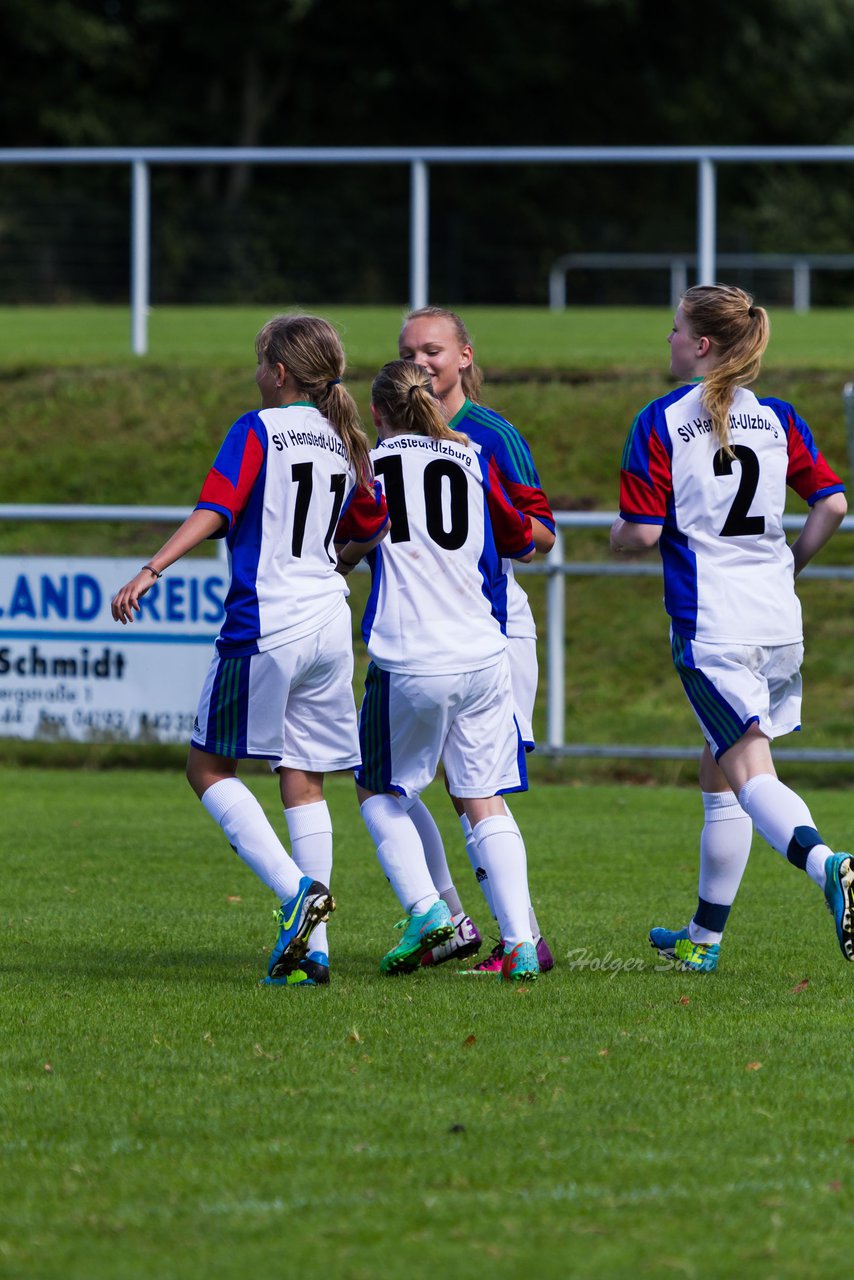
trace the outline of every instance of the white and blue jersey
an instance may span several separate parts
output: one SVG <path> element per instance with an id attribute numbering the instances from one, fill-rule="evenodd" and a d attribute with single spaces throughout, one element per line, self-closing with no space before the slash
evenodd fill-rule
<path id="1" fill-rule="evenodd" d="M 370 541 L 384 526 L 388 517 L 378 485 L 369 490 L 358 481 L 340 436 L 313 404 L 303 402 L 247 413 L 231 426 L 202 488 L 197 508 L 218 511 L 227 521 L 225 536 L 231 556 L 231 579 L 217 648 L 221 656 L 234 657 L 262 652 L 316 632 L 336 614 L 349 590 L 337 571 L 334 541 Z"/>
<path id="2" fill-rule="evenodd" d="M 774 646 L 798 643 L 802 637 L 801 608 L 794 589 L 794 562 L 782 527 L 787 485 L 810 505 L 845 488 L 817 448 L 809 428 L 790 403 L 773 398 L 760 399 L 746 387 L 737 390 L 729 414 L 732 458 L 719 448 L 699 385 L 684 386 L 646 406 L 634 421 L 622 457 L 620 514 L 627 522 L 661 524 L 660 548 L 664 570 L 665 604 L 675 636 L 715 643 L 736 643 Z"/>
<path id="3" fill-rule="evenodd" d="M 368 555 L 373 581 L 363 620 L 362 634 L 373 663 L 385 671 L 432 674 L 473 671 L 497 661 L 506 647 L 507 579 L 501 562 L 504 556 L 520 557 L 533 550 L 530 520 L 515 509 L 499 481 L 496 468 L 477 446 L 401 433 L 381 442 L 371 455 L 377 478 L 384 491 L 391 526 L 389 535 Z"/>
<path id="4" fill-rule="evenodd" d="M 497 470 L 503 488 L 517 510 L 539 520 L 551 533 L 555 531 L 554 517 L 540 481 L 529 446 L 517 428 L 495 411 L 467 399 L 449 424 L 452 429 L 467 435 L 481 450 L 486 462 Z M 504 569 L 508 579 L 507 637 L 536 638 L 536 627 L 526 593 L 518 584 L 509 558 L 505 558 Z"/>

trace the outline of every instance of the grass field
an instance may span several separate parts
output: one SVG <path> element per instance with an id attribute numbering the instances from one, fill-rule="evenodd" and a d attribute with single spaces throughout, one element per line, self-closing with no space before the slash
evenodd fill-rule
<path id="1" fill-rule="evenodd" d="M 131 356 L 131 319 L 128 307 L 0 307 L 0 366 L 144 362 L 190 365 L 240 364 L 253 363 L 252 339 L 271 314 L 290 309 L 290 303 L 273 301 L 269 307 L 217 308 L 166 307 L 152 309 L 148 320 L 149 350 L 147 357 Z M 462 313 L 473 336 L 479 360 L 491 370 L 562 370 L 584 376 L 594 369 L 663 371 L 668 366 L 664 341 L 672 322 L 672 311 L 662 308 L 570 308 L 560 313 L 541 308 L 463 308 Z M 851 369 L 854 346 L 854 310 L 825 308 L 802 314 L 776 308 L 772 315 L 772 340 L 766 360 L 767 368 Z M 300 309 L 327 316 L 339 327 L 351 368 L 373 372 L 392 355 L 406 307 L 305 306 Z"/>
<path id="2" fill-rule="evenodd" d="M 817 889 L 757 839 L 716 975 L 691 976 L 658 965 L 645 940 L 651 924 L 682 925 L 695 905 L 699 807 L 692 764 L 531 760 L 535 787 L 513 806 L 528 842 L 532 891 L 558 966 L 528 990 L 509 990 L 447 969 L 389 981 L 376 970 L 400 912 L 378 868 L 347 779 L 327 783 L 336 836 L 331 988 L 275 992 L 257 987 L 274 934 L 270 896 L 233 855 L 182 780 L 181 750 L 0 741 L 5 891 L 0 1106 L 5 1198 L 0 1213 L 0 1277 L 7 1280 L 228 1280 L 250 1274 L 325 1272 L 332 1280 L 487 1275 L 493 1280 L 620 1280 L 628 1276 L 816 1280 L 850 1266 L 854 1133 L 845 1109 L 854 991 Z M 252 336 L 275 307 L 242 311 L 154 310 L 149 358 L 130 357 L 127 309 L 0 309 L 0 407 L 4 445 L 0 501 L 191 504 L 230 421 L 254 403 Z M 613 510 L 620 450 L 634 411 L 667 388 L 667 311 L 466 311 L 493 404 L 524 429 L 556 509 Z M 567 589 L 567 730 L 571 741 L 696 744 L 698 733 L 671 666 L 658 581 L 573 578 Z M 852 376 L 854 312 L 775 313 L 763 388 L 802 407 L 832 465 L 848 472 L 841 389 Z M 850 747 L 854 697 L 851 584 L 805 580 L 800 587 L 807 626 L 804 747 Z M 0 528 L 0 553 L 150 553 L 166 536 L 162 527 L 16 525 Z M 360 407 L 367 409 L 370 373 L 392 354 L 402 309 L 318 309 L 341 325 Z M 786 766 L 837 848 L 854 843 L 848 769 Z M 447 801 L 435 785 L 428 793 L 468 910 L 490 932 Z M 573 559 L 606 559 L 606 538 L 595 531 L 572 540 Z M 245 776 L 282 829 L 271 779 L 254 767 Z M 851 539 L 837 538 L 821 561 L 852 563 Z M 543 579 L 528 578 L 534 611 L 543 629 Z M 354 575 L 352 604 L 358 618 L 366 582 Z"/>
<path id="3" fill-rule="evenodd" d="M 322 1271 L 337 1280 L 456 1275 L 571 1277 L 822 1277 L 842 1273 L 850 1260 L 854 1135 L 843 1098 L 851 1063 L 852 979 L 815 886 L 757 840 L 715 976 L 663 969 L 645 943 L 652 923 L 682 924 L 694 904 L 699 800 L 677 788 L 542 787 L 519 799 L 515 810 L 528 840 L 533 894 L 558 965 L 531 988 L 504 990 L 492 979 L 464 979 L 448 968 L 387 980 L 376 969 L 399 910 L 376 864 L 347 780 L 329 779 L 328 796 L 336 828 L 335 914 L 330 930 L 334 982 L 325 990 L 270 990 L 257 987 L 273 937 L 272 898 L 232 854 L 177 772 L 112 774 L 4 769 L 4 949 L 0 1088 L 4 1182 L 0 1229 L 0 1274 L 12 1280 L 185 1280 Z M 444 797 L 434 788 L 426 795 L 447 839 L 465 904 L 483 927 L 487 923 Z M 819 822 L 843 844 L 854 838 L 849 793 L 807 793 Z M 260 771 L 247 778 L 275 821 L 274 783 Z"/>

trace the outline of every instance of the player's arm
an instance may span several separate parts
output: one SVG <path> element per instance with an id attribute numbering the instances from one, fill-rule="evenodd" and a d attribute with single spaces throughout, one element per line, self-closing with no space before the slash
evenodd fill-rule
<path id="1" fill-rule="evenodd" d="M 516 510 L 530 518 L 534 545 L 537 553 L 546 554 L 551 550 L 555 541 L 555 525 L 553 513 L 544 490 L 537 484 L 529 484 L 513 478 L 502 469 L 500 459 L 496 459 L 496 464 L 501 484 Z"/>
<path id="2" fill-rule="evenodd" d="M 639 523 L 628 520 L 619 515 L 610 528 L 610 546 L 612 551 L 616 553 L 633 552 L 642 552 L 652 549 L 660 539 L 662 528 L 662 524 Z"/>
<path id="3" fill-rule="evenodd" d="M 389 533 L 390 523 L 385 497 L 378 481 L 374 480 L 368 486 L 361 484 L 353 489 L 337 525 L 334 542 L 337 557 L 336 570 L 344 576 L 354 569 L 361 559 L 377 546 Z"/>
<path id="4" fill-rule="evenodd" d="M 168 567 L 208 538 L 222 533 L 226 522 L 226 517 L 217 511 L 196 508 L 159 550 L 134 577 L 113 598 L 111 607 L 113 619 L 125 625 L 133 620 L 133 613 L 140 610 L 139 600 L 154 584 Z"/>
<path id="5" fill-rule="evenodd" d="M 791 547 L 794 560 L 794 570 L 796 577 L 808 563 L 826 544 L 838 528 L 847 511 L 847 502 L 844 492 L 835 492 L 816 501 L 810 510 L 801 532 Z"/>
<path id="6" fill-rule="evenodd" d="M 830 467 L 818 448 L 807 424 L 788 403 L 771 401 L 772 406 L 786 425 L 788 459 L 787 484 L 809 503 L 810 510 L 803 528 L 791 547 L 794 560 L 794 570 L 796 577 L 833 535 L 847 512 L 847 502 L 842 481 Z"/>
<path id="7" fill-rule="evenodd" d="M 493 458 L 484 474 L 484 491 L 496 548 L 499 555 L 528 562 L 533 558 L 536 548 L 531 517 L 517 508 L 503 486 L 501 475 Z"/>
<path id="8" fill-rule="evenodd" d="M 140 612 L 139 600 L 153 585 L 165 569 L 208 538 L 225 536 L 245 506 L 265 457 L 266 437 L 259 430 L 257 413 L 250 413 L 235 422 L 228 432 L 204 482 L 196 508 L 139 573 L 117 593 L 112 602 L 112 616 L 124 625 L 133 621 L 133 611 Z"/>
<path id="9" fill-rule="evenodd" d="M 669 450 L 659 431 L 655 418 L 650 412 L 651 406 L 637 416 L 630 430 L 623 453 L 620 477 L 620 511 L 610 530 L 610 547 L 613 553 L 638 553 L 650 550 L 660 541 L 672 487 L 672 480 Z"/>

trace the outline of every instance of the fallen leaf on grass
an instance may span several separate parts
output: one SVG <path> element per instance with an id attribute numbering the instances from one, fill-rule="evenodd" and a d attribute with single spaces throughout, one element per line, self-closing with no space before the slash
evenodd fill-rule
<path id="1" fill-rule="evenodd" d="M 238 903 L 242 901 L 241 896 L 237 895 L 227 895 L 227 902 L 232 903 Z"/>
<path id="2" fill-rule="evenodd" d="M 690 998 L 686 995 L 682 995 L 679 1000 L 680 1005 L 684 1006 L 690 1004 Z"/>
<path id="3" fill-rule="evenodd" d="M 598 1051 L 598 1056 L 606 1057 L 609 1056 L 609 1052 L 610 1052 L 608 1048 L 603 1048 Z"/>
<path id="4" fill-rule="evenodd" d="M 828 1189 L 834 1192 L 838 1192 L 842 1190 L 843 1185 L 841 1180 L 832 1180 L 828 1185 Z"/>
<path id="5" fill-rule="evenodd" d="M 463 1042 L 463 1047 L 469 1047 L 473 1046 L 477 1042 L 477 1037 L 473 1034 L 468 1035 Z"/>
<path id="6" fill-rule="evenodd" d="M 347 1041 L 350 1043 L 362 1043 L 362 1037 L 358 1031 L 354 1026 L 351 1030 L 347 1037 Z"/>
<path id="7" fill-rule="evenodd" d="M 43 1068 L 46 1074 L 53 1074 L 53 1068 L 50 1062 L 45 1062 Z"/>
<path id="8" fill-rule="evenodd" d="M 808 986 L 810 981 L 807 977 L 798 983 L 791 989 L 791 993 L 798 994 L 805 990 Z"/>
<path id="9" fill-rule="evenodd" d="M 747 1063 L 745 1069 L 751 1071 L 757 1071 L 761 1069 L 763 1064 L 757 1061 Z"/>

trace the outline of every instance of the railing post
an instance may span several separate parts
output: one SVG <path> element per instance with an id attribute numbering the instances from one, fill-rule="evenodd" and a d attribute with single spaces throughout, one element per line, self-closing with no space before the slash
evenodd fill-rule
<path id="1" fill-rule="evenodd" d="M 707 158 L 699 160 L 698 171 L 698 284 L 710 284 L 715 282 L 716 270 L 715 254 L 716 250 L 716 172 L 714 162 Z"/>
<path id="2" fill-rule="evenodd" d="M 810 275 L 810 265 L 808 260 L 798 260 L 793 265 L 793 308 L 796 313 L 809 313 L 811 300 Z"/>
<path id="3" fill-rule="evenodd" d="M 566 307 L 566 269 L 561 265 L 556 264 L 551 269 L 549 276 L 549 308 L 553 311 L 563 311 Z"/>
<path id="4" fill-rule="evenodd" d="M 843 401 L 849 458 L 849 484 L 854 476 L 854 382 L 849 382 L 844 385 L 843 392 Z"/>
<path id="5" fill-rule="evenodd" d="M 675 311 L 678 307 L 681 298 L 688 286 L 687 275 L 687 265 L 684 260 L 674 259 L 671 263 L 670 274 L 671 296 L 671 309 Z"/>
<path id="6" fill-rule="evenodd" d="M 132 246 L 131 277 L 132 350 L 135 355 L 146 355 L 148 350 L 148 338 L 147 325 L 149 301 L 150 221 L 149 168 L 144 160 L 134 160 L 132 166 L 132 213 L 131 242 Z"/>
<path id="7" fill-rule="evenodd" d="M 429 181 L 427 163 L 422 160 L 414 160 L 411 165 L 410 246 L 410 308 L 414 310 L 427 305 L 429 300 Z"/>
<path id="8" fill-rule="evenodd" d="M 558 524 L 555 529 L 555 542 L 548 556 L 546 645 L 547 651 L 547 743 L 550 749 L 561 749 L 564 745 L 565 719 L 565 597 L 564 540 L 562 528 Z"/>

